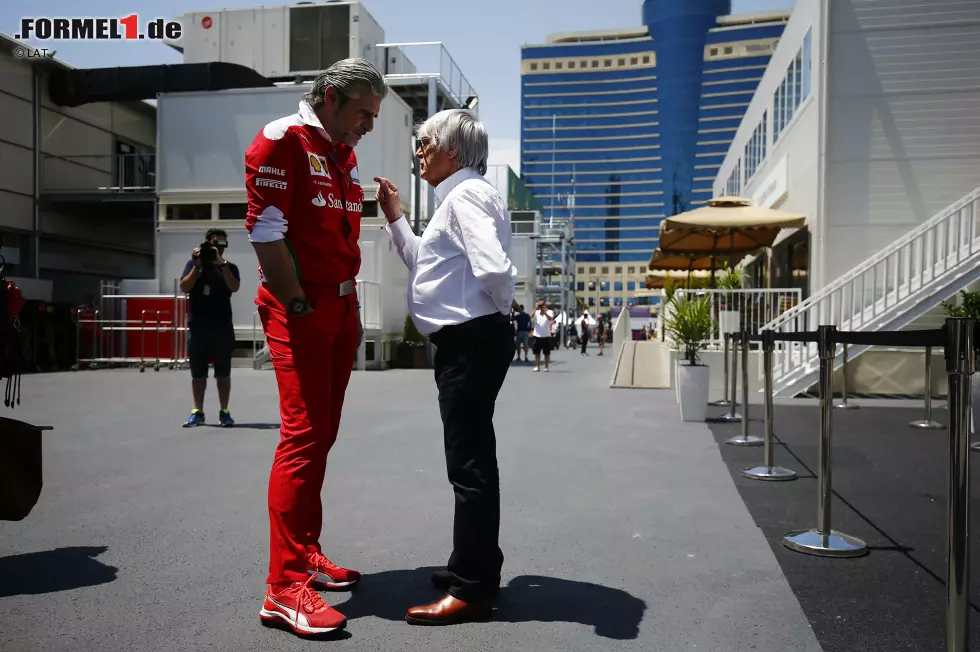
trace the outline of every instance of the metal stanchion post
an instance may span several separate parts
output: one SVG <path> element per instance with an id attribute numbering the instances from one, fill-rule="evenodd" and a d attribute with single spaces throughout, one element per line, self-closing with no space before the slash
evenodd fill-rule
<path id="1" fill-rule="evenodd" d="M 945 322 L 946 338 L 945 358 L 949 385 L 948 400 L 950 435 L 949 470 L 947 490 L 947 545 L 946 652 L 968 652 L 969 564 L 970 475 L 969 452 L 972 376 L 975 370 L 974 348 L 976 344 L 975 335 L 976 320 L 947 318 Z"/>
<path id="2" fill-rule="evenodd" d="M 738 422 L 743 418 L 736 412 L 737 404 L 737 388 L 738 354 L 738 344 L 739 338 L 737 333 L 731 333 L 729 336 L 732 342 L 731 351 L 731 378 L 729 411 L 718 419 L 721 421 L 730 422 Z"/>
<path id="3" fill-rule="evenodd" d="M 740 446 L 758 446 L 763 445 L 764 441 L 763 439 L 753 435 L 749 435 L 749 391 L 748 387 L 749 375 L 748 371 L 749 363 L 750 344 L 748 330 L 741 332 L 742 354 L 742 396 L 743 410 L 741 434 L 726 440 L 726 444 Z"/>
<path id="4" fill-rule="evenodd" d="M 818 503 L 817 528 L 791 532 L 783 538 L 784 545 L 792 550 L 806 554 L 829 557 L 856 557 L 868 553 L 867 545 L 862 540 L 831 529 L 832 478 L 832 376 L 836 345 L 833 339 L 836 327 L 822 324 L 818 329 L 818 349 L 820 353 L 820 389 L 821 435 L 819 451 Z"/>
<path id="5" fill-rule="evenodd" d="M 761 331 L 763 355 L 765 404 L 764 459 L 763 465 L 744 469 L 741 473 L 745 478 L 772 481 L 785 481 L 797 479 L 795 471 L 774 465 L 773 432 L 773 389 L 772 362 L 775 338 L 775 332 L 771 330 Z"/>
<path id="6" fill-rule="evenodd" d="M 913 421 L 908 424 L 913 428 L 925 430 L 945 430 L 946 426 L 932 419 L 932 405 L 931 401 L 932 387 L 932 347 L 927 346 L 925 350 L 925 395 L 924 399 L 925 419 Z"/>
<path id="7" fill-rule="evenodd" d="M 849 410 L 860 409 L 860 406 L 853 404 L 849 404 L 848 401 L 848 346 L 845 342 L 843 345 L 842 383 L 842 397 L 840 402 L 834 405 L 835 408 Z"/>
<path id="8" fill-rule="evenodd" d="M 724 347 L 723 346 L 724 356 L 724 371 L 723 394 L 723 398 L 713 402 L 708 405 L 714 406 L 725 407 L 731 405 L 727 395 L 729 384 L 729 333 L 723 333 Z"/>

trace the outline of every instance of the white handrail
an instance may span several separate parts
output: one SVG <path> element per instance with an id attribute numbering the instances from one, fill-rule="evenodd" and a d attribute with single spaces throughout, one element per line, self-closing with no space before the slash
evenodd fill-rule
<path id="1" fill-rule="evenodd" d="M 770 323 L 765 325 L 763 329 L 773 329 L 777 326 L 792 319 L 797 315 L 806 311 L 815 303 L 841 288 L 853 279 L 870 270 L 896 252 L 918 240 L 920 236 L 927 233 L 952 215 L 980 199 L 980 186 L 966 196 L 951 204 L 928 220 L 922 223 L 904 235 L 830 283 L 793 308 L 780 315 Z"/>

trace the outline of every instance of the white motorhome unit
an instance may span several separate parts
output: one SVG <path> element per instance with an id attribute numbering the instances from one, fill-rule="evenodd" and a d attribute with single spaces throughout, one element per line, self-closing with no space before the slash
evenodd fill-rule
<path id="1" fill-rule="evenodd" d="M 770 253 L 746 265 L 757 287 L 800 288 L 803 301 L 764 327 L 779 330 L 830 323 L 843 330 L 888 330 L 937 327 L 943 318 L 939 302 L 980 281 L 980 112 L 980 3 L 937 0 L 926 3 L 855 0 L 799 0 L 714 181 L 714 195 L 743 195 L 758 205 L 806 215 L 805 228 L 783 232 Z M 854 391 L 877 394 L 923 394 L 923 351 L 851 346 L 847 380 Z M 818 377 L 815 350 L 802 356 L 788 356 L 774 373 L 775 394 L 787 397 L 809 389 Z"/>
<path id="2" fill-rule="evenodd" d="M 247 200 L 244 182 L 244 153 L 254 138 L 268 122 L 295 112 L 308 83 L 288 86 L 223 91 L 162 94 L 157 100 L 158 156 L 157 179 L 158 213 L 156 273 L 161 292 L 172 292 L 173 280 L 181 275 L 193 249 L 200 244 L 209 228 L 223 228 L 229 235 L 228 259 L 240 267 L 243 282 L 233 301 L 235 327 L 239 342 L 261 338 L 261 330 L 254 329 L 254 301 L 258 284 L 257 261 L 244 228 Z M 385 99 L 374 131 L 366 136 L 356 149 L 365 195 L 361 238 L 362 264 L 358 279 L 364 283 L 360 291 L 365 326 L 377 337 L 387 341 L 400 338 L 407 309 L 405 294 L 407 272 L 388 242 L 374 197 L 376 186 L 372 178 L 383 174 L 401 188 L 412 187 L 412 138 L 411 109 L 396 93 L 390 93 Z M 406 195 L 403 207 L 407 216 L 413 215 Z"/>

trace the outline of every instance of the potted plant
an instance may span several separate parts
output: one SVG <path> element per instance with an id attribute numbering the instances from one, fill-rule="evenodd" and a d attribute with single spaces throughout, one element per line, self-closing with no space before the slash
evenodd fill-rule
<path id="1" fill-rule="evenodd" d="M 406 315 L 404 326 L 403 338 L 398 347 L 397 359 L 399 368 L 424 368 L 428 367 L 426 357 L 425 340 L 415 325 L 410 315 Z"/>
<path id="2" fill-rule="evenodd" d="M 941 305 L 947 316 L 957 318 L 970 318 L 980 321 L 980 292 L 973 292 L 961 289 L 959 304 L 948 301 L 942 301 Z M 974 373 L 971 378 L 972 412 L 971 434 L 975 429 L 975 425 L 980 419 L 980 375 Z M 926 388 L 926 391 L 931 391 L 931 388 Z"/>
<path id="3" fill-rule="evenodd" d="M 700 363 L 698 352 L 704 349 L 713 332 L 714 323 L 711 317 L 711 300 L 707 295 L 698 296 L 686 294 L 678 299 L 674 298 L 672 313 L 665 323 L 665 328 L 676 345 L 681 355 L 681 360 L 676 369 L 676 378 L 682 421 L 704 421 L 707 413 L 707 406 L 709 395 L 709 366 Z"/>
<path id="4" fill-rule="evenodd" d="M 726 265 L 716 280 L 716 285 L 720 289 L 729 291 L 720 294 L 719 316 L 718 321 L 721 338 L 727 333 L 740 331 L 740 312 L 737 304 L 736 293 L 730 291 L 743 288 L 744 271 L 730 268 Z"/>

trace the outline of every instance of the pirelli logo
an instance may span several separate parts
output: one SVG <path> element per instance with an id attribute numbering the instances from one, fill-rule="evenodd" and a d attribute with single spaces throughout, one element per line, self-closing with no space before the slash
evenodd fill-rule
<path id="1" fill-rule="evenodd" d="M 283 190 L 287 188 L 287 181 L 268 179 L 263 178 L 259 178 L 255 180 L 255 185 L 259 187 L 266 187 Z"/>

